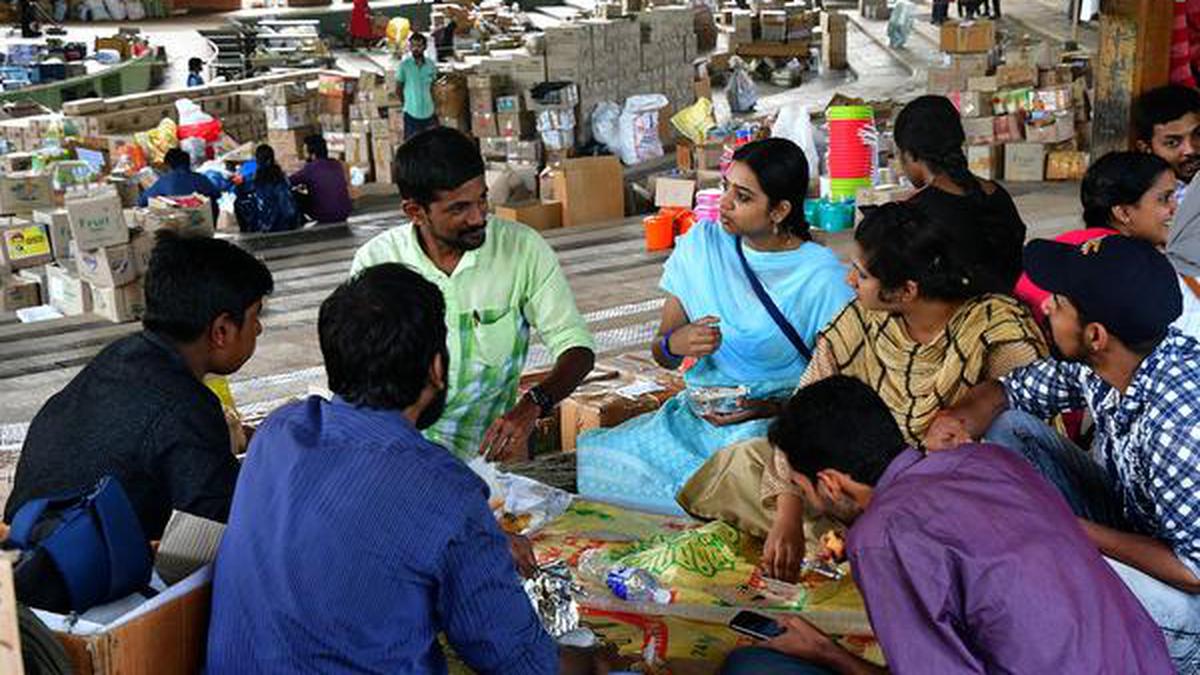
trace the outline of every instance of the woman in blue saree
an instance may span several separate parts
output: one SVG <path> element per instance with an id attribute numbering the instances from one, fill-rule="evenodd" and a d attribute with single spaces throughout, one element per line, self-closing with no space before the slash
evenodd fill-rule
<path id="1" fill-rule="evenodd" d="M 845 281 L 845 269 L 830 250 L 812 241 L 802 208 L 809 178 L 806 158 L 798 146 L 786 140 L 773 138 L 744 145 L 736 152 L 726 177 L 726 188 L 720 204 L 720 221 L 700 222 L 681 238 L 667 263 L 659 286 L 668 294 L 652 353 L 659 365 L 676 369 L 686 357 L 696 361 L 684 376 L 688 388 L 745 385 L 750 390 L 740 412 L 698 418 L 688 403 L 686 391 L 672 398 L 658 411 L 642 415 L 614 428 L 590 431 L 578 443 L 578 483 L 581 496 L 650 511 L 683 514 L 674 497 L 691 475 L 718 449 L 742 440 L 765 436 L 772 409 L 795 390 L 819 331 L 855 296 Z M 756 281 L 776 310 L 778 322 L 754 288 Z"/>

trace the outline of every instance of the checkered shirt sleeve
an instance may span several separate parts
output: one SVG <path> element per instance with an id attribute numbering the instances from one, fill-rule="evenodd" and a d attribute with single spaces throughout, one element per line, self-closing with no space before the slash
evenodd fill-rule
<path id="1" fill-rule="evenodd" d="M 1087 403 L 1083 368 L 1081 364 L 1061 362 L 1051 358 L 1044 358 L 1033 363 L 1014 370 L 999 380 L 1005 389 L 1010 407 L 1046 420 L 1065 410 L 1082 409 Z"/>
<path id="2" fill-rule="evenodd" d="M 1178 558 L 1200 579 L 1200 382 L 1186 374 L 1181 367 L 1168 365 L 1167 379 L 1158 381 L 1147 403 L 1147 422 L 1155 431 L 1150 439 L 1145 470 L 1149 483 L 1148 493 L 1152 496 L 1155 514 L 1160 525 L 1158 536 L 1172 546 Z"/>

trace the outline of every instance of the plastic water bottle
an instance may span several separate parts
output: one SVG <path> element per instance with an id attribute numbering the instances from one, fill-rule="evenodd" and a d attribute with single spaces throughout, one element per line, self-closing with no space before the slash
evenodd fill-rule
<path id="1" fill-rule="evenodd" d="M 585 552 L 580 558 L 577 569 L 580 575 L 595 582 L 605 584 L 617 598 L 632 602 L 650 602 L 668 605 L 671 601 L 671 590 L 662 587 L 651 573 L 643 569 L 633 567 L 616 565 L 608 560 L 606 552 L 601 549 L 593 549 Z"/>
<path id="2" fill-rule="evenodd" d="M 631 567 L 616 567 L 609 571 L 606 580 L 607 585 L 616 597 L 631 602 L 666 604 L 671 602 L 671 591 L 660 586 L 652 574 L 643 569 Z"/>

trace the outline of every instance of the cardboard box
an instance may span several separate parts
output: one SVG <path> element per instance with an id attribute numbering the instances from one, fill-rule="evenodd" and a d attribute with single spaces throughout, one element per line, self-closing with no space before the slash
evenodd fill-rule
<path id="1" fill-rule="evenodd" d="M 1016 64 L 1006 64 L 998 67 L 996 73 L 998 87 L 1002 89 L 1024 87 L 1032 87 L 1037 85 L 1039 78 L 1039 72 L 1036 66 Z"/>
<path id="2" fill-rule="evenodd" d="M 498 130 L 496 114 L 492 112 L 481 112 L 473 111 L 471 121 L 471 131 L 473 135 L 479 138 L 487 138 L 496 137 L 500 135 Z"/>
<path id="3" fill-rule="evenodd" d="M 696 188 L 695 180 L 665 177 L 658 177 L 655 181 L 654 190 L 655 194 L 654 205 L 658 207 L 681 207 L 690 209 L 693 205 L 693 198 Z"/>
<path id="4" fill-rule="evenodd" d="M 964 74 L 969 78 L 987 76 L 991 69 L 991 56 L 987 53 L 964 53 L 960 54 L 945 54 L 946 65 Z"/>
<path id="5" fill-rule="evenodd" d="M 152 599 L 89 636 L 58 631 L 63 622 L 53 620 L 57 615 L 43 615 L 64 648 L 75 675 L 142 675 L 176 673 L 198 673 L 203 668 L 211 606 L 211 568 L 207 568 L 170 587 Z"/>
<path id="6" fill-rule="evenodd" d="M 285 106 L 269 106 L 264 110 L 268 129 L 277 130 L 283 130 L 298 129 L 315 125 L 315 117 L 314 112 L 308 103 L 296 103 Z"/>
<path id="7" fill-rule="evenodd" d="M 208 198 L 198 193 L 184 197 L 155 197 L 150 200 L 148 210 L 143 213 L 142 227 L 150 234 L 160 229 L 171 229 L 184 236 L 211 237 L 216 231 L 211 207 Z"/>
<path id="8" fill-rule="evenodd" d="M 92 290 L 93 306 L 93 312 L 115 323 L 122 323 L 141 319 L 145 312 L 145 301 L 143 283 L 140 280 L 115 288 L 93 286 Z"/>
<path id="9" fill-rule="evenodd" d="M 1005 156 L 1005 178 L 1008 182 L 1027 181 L 1042 181 L 1045 176 L 1045 146 L 1039 143 L 1011 143 L 1006 147 Z"/>
<path id="10" fill-rule="evenodd" d="M 1036 124 L 1030 123 L 1025 125 L 1025 140 L 1032 143 L 1052 144 L 1067 141 L 1074 137 L 1074 116 L 1069 113 L 1060 113 L 1049 119 Z"/>
<path id="11" fill-rule="evenodd" d="M 59 310 L 64 315 L 71 316 L 91 312 L 93 305 L 91 286 L 71 270 L 59 265 L 47 265 L 45 269 L 47 274 L 47 286 L 46 291 L 48 304 Z"/>
<path id="12" fill-rule="evenodd" d="M 5 273 L 0 270 L 0 311 L 11 312 L 30 307 L 35 307 L 41 304 L 41 288 L 37 282 Z"/>
<path id="13" fill-rule="evenodd" d="M 534 130 L 534 117 L 531 113 L 521 112 L 496 113 L 496 122 L 500 136 L 510 138 L 520 139 L 530 137 Z"/>
<path id="14" fill-rule="evenodd" d="M 682 381 L 674 373 L 660 369 L 639 373 L 613 371 L 603 368 L 598 369 L 569 397 L 560 404 L 562 424 L 562 451 L 572 451 L 576 448 L 578 437 L 583 431 L 598 428 L 611 428 L 638 415 L 656 410 L 666 401 L 683 389 Z M 642 393 L 648 383 L 654 390 Z"/>
<path id="15" fill-rule="evenodd" d="M 129 232 L 124 219 L 121 201 L 114 188 L 106 188 L 68 195 L 65 205 L 68 216 L 72 240 L 79 250 L 93 250 L 103 247 L 127 243 L 129 239 Z"/>
<path id="16" fill-rule="evenodd" d="M 966 118 L 962 119 L 962 124 L 968 145 L 989 145 L 993 143 L 995 139 L 995 123 L 991 116 L 984 117 Z"/>
<path id="17" fill-rule="evenodd" d="M 131 233 L 130 246 L 136 274 L 139 277 L 145 276 L 149 269 L 149 264 L 157 237 L 144 229 L 139 228 Z"/>
<path id="18" fill-rule="evenodd" d="M 519 203 L 513 203 L 497 206 L 495 210 L 495 216 L 521 223 L 540 231 L 558 228 L 562 226 L 562 205 L 558 202 L 545 202 L 533 200 Z"/>
<path id="19" fill-rule="evenodd" d="M 942 25 L 940 36 L 940 47 L 943 52 L 958 53 L 985 52 L 991 50 L 995 45 L 995 27 L 993 22 L 989 20 L 969 21 L 959 21 L 949 20 Z"/>
<path id="20" fill-rule="evenodd" d="M 1004 158 L 1004 145 L 973 145 L 967 147 L 967 158 L 969 170 L 978 177 L 988 180 L 1003 180 Z"/>
<path id="21" fill-rule="evenodd" d="M 9 217 L 0 217 L 0 269 L 7 268 L 13 270 L 39 266 L 51 261 L 54 257 L 47 226 L 26 220 Z"/>
<path id="22" fill-rule="evenodd" d="M 14 583 L 12 573 L 12 561 L 7 557 L 1 557 L 0 562 L 0 671 L 9 675 L 24 675 L 24 668 Z"/>
<path id="23" fill-rule="evenodd" d="M 76 253 L 77 269 L 80 278 L 88 282 L 95 287 L 115 288 L 132 282 L 138 277 L 132 248 L 128 243 L 89 251 L 81 250 Z"/>
<path id="24" fill-rule="evenodd" d="M 533 140 L 502 139 L 507 141 L 507 153 L 505 157 L 509 162 L 536 164 L 540 165 L 543 154 L 541 141 Z"/>
<path id="25" fill-rule="evenodd" d="M 53 208 L 54 204 L 51 177 L 48 173 L 28 171 L 0 175 L 0 215 L 7 214 L 29 216 L 33 210 Z"/>
<path id="26" fill-rule="evenodd" d="M 1046 87 L 1035 91 L 1033 95 L 1032 107 L 1033 111 L 1060 112 L 1071 111 L 1073 107 L 1073 95 L 1072 88 L 1070 84 L 1066 85 Z"/>
<path id="27" fill-rule="evenodd" d="M 1046 180 L 1068 180 L 1077 181 L 1082 179 L 1086 173 L 1090 159 L 1090 153 L 1070 150 L 1057 150 L 1048 153 L 1046 165 Z"/>
<path id="28" fill-rule="evenodd" d="M 992 115 L 992 95 L 981 92 L 973 91 L 954 92 L 949 98 L 958 109 L 961 116 L 965 118 L 974 118 Z"/>
<path id="29" fill-rule="evenodd" d="M 495 97 L 495 108 L 497 113 L 519 113 L 524 111 L 524 98 L 518 95 L 507 95 Z"/>
<path id="30" fill-rule="evenodd" d="M 54 259 L 65 259 L 70 257 L 70 250 L 71 234 L 69 217 L 65 209 L 56 209 L 54 210 L 36 210 L 32 212 L 32 220 L 36 223 L 45 225 L 49 234 Z"/>
<path id="31" fill-rule="evenodd" d="M 1000 144 L 1018 142 L 1024 140 L 1024 116 L 1018 113 L 998 116 L 993 118 L 993 127 L 994 143 Z"/>
<path id="32" fill-rule="evenodd" d="M 999 79 L 994 75 L 988 76 L 974 76 L 969 78 L 967 85 L 968 90 L 985 93 L 995 93 L 999 88 Z"/>
<path id="33" fill-rule="evenodd" d="M 568 227 L 619 219 L 624 217 L 624 170 L 618 158 L 611 156 L 568 159 L 554 175 L 554 198 L 562 203 L 563 213 L 563 226 Z"/>
<path id="34" fill-rule="evenodd" d="M 927 70 L 927 93 L 945 95 L 949 93 L 966 89 L 968 75 L 951 66 L 930 66 Z"/>

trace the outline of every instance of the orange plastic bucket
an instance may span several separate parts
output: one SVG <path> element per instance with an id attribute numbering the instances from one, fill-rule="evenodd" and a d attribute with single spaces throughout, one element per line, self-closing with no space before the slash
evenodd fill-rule
<path id="1" fill-rule="evenodd" d="M 665 217 L 661 214 L 655 214 L 644 218 L 646 250 L 651 251 L 667 250 L 673 247 L 674 241 L 674 221 L 669 217 Z"/>

